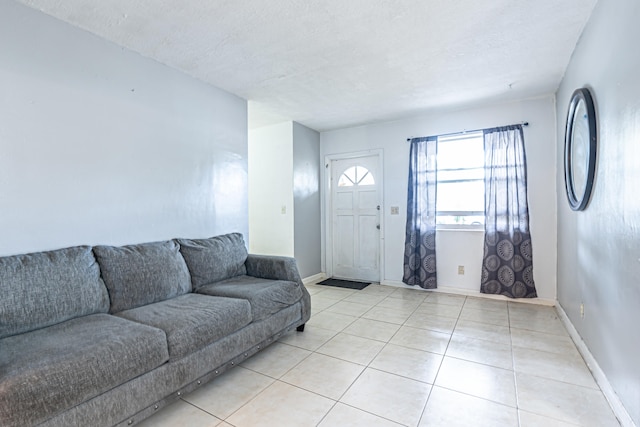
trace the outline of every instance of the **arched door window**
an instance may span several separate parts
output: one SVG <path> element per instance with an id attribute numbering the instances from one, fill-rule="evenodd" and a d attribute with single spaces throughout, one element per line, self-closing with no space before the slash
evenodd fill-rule
<path id="1" fill-rule="evenodd" d="M 354 166 L 347 169 L 340 177 L 338 183 L 339 187 L 361 186 L 368 185 L 375 185 L 375 180 L 373 176 L 368 169 L 362 166 Z"/>

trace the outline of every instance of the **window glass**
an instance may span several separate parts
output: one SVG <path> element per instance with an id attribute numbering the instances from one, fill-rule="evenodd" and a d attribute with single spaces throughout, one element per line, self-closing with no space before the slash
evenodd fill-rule
<path id="1" fill-rule="evenodd" d="M 470 212 L 484 212 L 484 182 L 479 180 L 463 181 L 447 183 L 438 182 L 437 205 L 438 213 L 447 211 Z"/>
<path id="2" fill-rule="evenodd" d="M 484 168 L 484 150 L 483 137 L 481 132 L 474 132 L 458 136 L 438 137 L 438 169 L 444 170 L 453 169 Z"/>
<path id="3" fill-rule="evenodd" d="M 484 145 L 482 132 L 473 132 L 468 134 L 444 137 L 438 138 L 437 157 L 437 225 L 443 227 L 482 228 L 484 223 Z"/>
<path id="4" fill-rule="evenodd" d="M 338 182 L 338 186 L 341 187 L 352 186 L 357 185 L 361 186 L 368 185 L 375 185 L 375 180 L 369 170 L 364 167 L 360 166 L 354 166 L 347 169 L 340 177 Z"/>

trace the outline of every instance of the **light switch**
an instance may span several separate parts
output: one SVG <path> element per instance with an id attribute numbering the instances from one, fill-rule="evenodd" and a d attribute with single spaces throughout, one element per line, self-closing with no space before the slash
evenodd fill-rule
<path id="1" fill-rule="evenodd" d="M 281 214 L 286 214 L 287 209 L 286 206 L 287 205 L 282 205 L 281 208 Z"/>

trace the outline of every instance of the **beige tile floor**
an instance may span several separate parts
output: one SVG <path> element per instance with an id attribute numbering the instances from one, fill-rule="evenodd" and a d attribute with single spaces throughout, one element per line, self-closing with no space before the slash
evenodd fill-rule
<path id="1" fill-rule="evenodd" d="M 607 402 L 553 308 L 542 306 L 375 285 L 356 291 L 309 284 L 312 297 L 312 317 L 303 333 L 293 332 L 214 381 L 192 393 L 140 424 L 144 426 L 205 426 L 209 427 L 284 426 L 358 427 L 363 426 L 492 426 L 550 427 L 557 426 L 619 426 Z"/>

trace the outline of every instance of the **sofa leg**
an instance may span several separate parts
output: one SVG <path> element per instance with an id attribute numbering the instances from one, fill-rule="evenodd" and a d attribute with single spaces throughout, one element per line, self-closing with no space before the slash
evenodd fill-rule
<path id="1" fill-rule="evenodd" d="M 298 326 L 296 330 L 299 332 L 303 332 L 305 327 L 305 324 L 301 324 L 303 325 Z"/>

